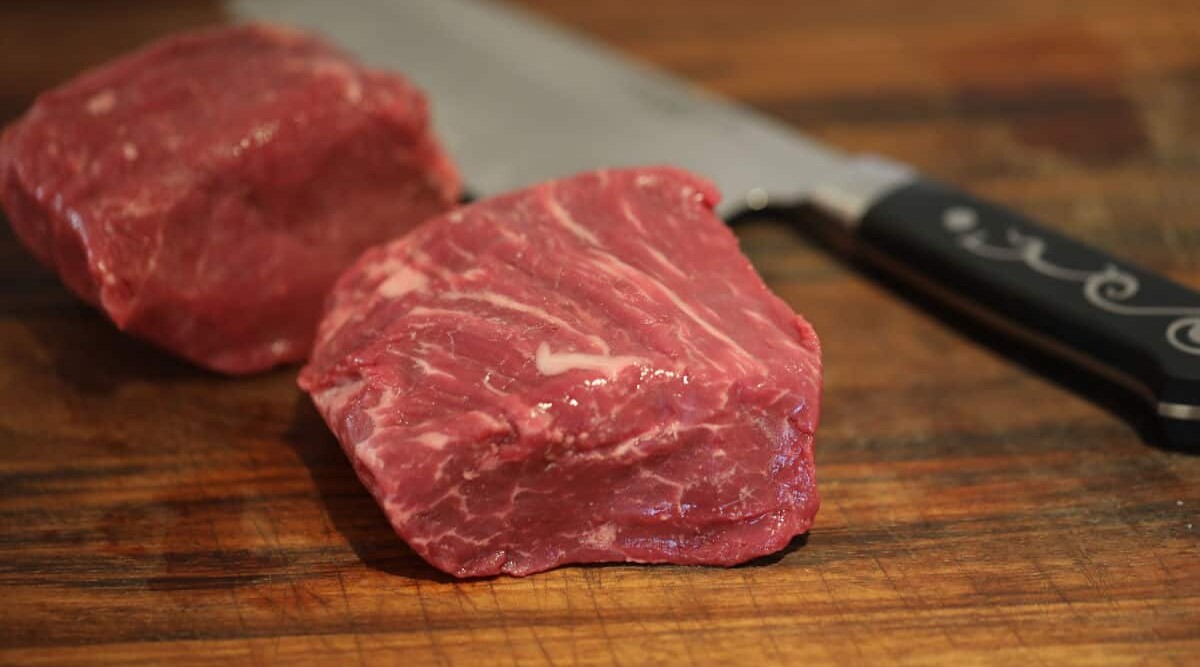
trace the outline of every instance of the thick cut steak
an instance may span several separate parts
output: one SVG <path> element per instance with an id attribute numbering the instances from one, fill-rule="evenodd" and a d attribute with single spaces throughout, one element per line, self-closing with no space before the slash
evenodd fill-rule
<path id="1" fill-rule="evenodd" d="M 674 168 L 597 171 L 484 201 L 432 220 L 400 240 L 370 250 L 340 278 L 328 302 L 314 354 L 300 380 L 400 535 L 431 564 L 456 576 L 528 574 L 571 562 L 624 561 L 731 565 L 778 550 L 810 527 L 818 506 L 813 467 L 813 436 L 818 417 L 821 379 L 819 344 L 813 329 L 767 289 L 712 208 L 719 197 L 709 183 Z"/>
<path id="2" fill-rule="evenodd" d="M 431 134 L 424 97 L 398 75 L 368 70 L 317 38 L 283 28 L 245 26 L 215 29 L 166 39 L 84 74 L 43 95 L 0 139 L 0 198 L 18 235 L 42 262 L 55 269 L 74 292 L 103 310 L 118 326 L 209 368 L 232 373 L 250 372 L 307 356 L 325 295 L 341 270 L 369 246 L 394 237 L 450 207 L 459 195 L 458 177 Z"/>

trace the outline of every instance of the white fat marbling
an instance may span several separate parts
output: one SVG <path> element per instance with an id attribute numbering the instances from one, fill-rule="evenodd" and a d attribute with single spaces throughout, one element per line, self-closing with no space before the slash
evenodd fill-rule
<path id="1" fill-rule="evenodd" d="M 594 354 L 575 352 L 552 352 L 548 343 L 542 342 L 536 350 L 534 361 L 539 372 L 547 376 L 557 375 L 574 370 L 601 370 L 607 377 L 614 377 L 622 370 L 628 367 L 646 363 L 645 359 L 636 356 L 624 355 Z"/>
<path id="2" fill-rule="evenodd" d="M 411 292 L 423 290 L 428 285 L 428 277 L 408 266 L 404 266 L 394 272 L 378 286 L 377 291 L 384 298 L 393 299 L 401 297 Z"/>
<path id="3" fill-rule="evenodd" d="M 420 434 L 414 438 L 416 442 L 436 450 L 442 450 L 450 439 L 445 433 L 431 431 Z"/>

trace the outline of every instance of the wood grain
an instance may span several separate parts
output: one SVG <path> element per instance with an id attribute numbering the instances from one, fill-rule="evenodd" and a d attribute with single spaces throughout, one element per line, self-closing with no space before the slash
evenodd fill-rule
<path id="1" fill-rule="evenodd" d="M 71 297 L 0 228 L 0 632 L 0 663 L 13 665 L 208 664 L 526 665 L 1195 664 L 1200 651 L 1200 458 L 1148 448 L 1124 420 L 1064 387 L 1087 387 L 1101 406 L 1108 391 L 1046 365 L 857 271 L 778 220 L 743 225 L 743 246 L 776 291 L 812 320 L 823 337 L 828 373 L 817 459 L 824 505 L 812 533 L 778 556 L 735 569 L 618 566 L 565 568 L 528 578 L 454 582 L 424 565 L 393 535 L 287 370 L 241 381 L 205 374 L 120 334 Z M 620 2 L 528 0 L 528 5 L 703 85 L 730 95 L 849 149 L 884 152 L 1007 203 L 1194 286 L 1200 283 L 1200 14 L 1189 0 L 978 3 L 953 2 L 648 0 Z M 56 2 L 0 6 L 0 117 L 14 118 L 37 91 L 157 33 L 221 19 L 214 3 Z"/>

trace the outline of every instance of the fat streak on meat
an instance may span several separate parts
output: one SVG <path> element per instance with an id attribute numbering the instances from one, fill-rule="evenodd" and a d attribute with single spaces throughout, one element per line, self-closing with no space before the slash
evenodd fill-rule
<path id="1" fill-rule="evenodd" d="M 70 289 L 105 312 L 120 327 L 211 369 L 232 373 L 251 372 L 307 357 L 325 295 L 341 270 L 369 246 L 391 238 L 455 204 L 460 190 L 457 174 L 431 134 L 424 97 L 401 76 L 367 69 L 318 38 L 284 28 L 253 25 L 210 29 L 166 39 L 86 73 L 39 97 L 31 109 L 0 138 L 0 198 L 17 234 L 43 263 L 55 269 Z"/>
<path id="2" fill-rule="evenodd" d="M 401 537 L 432 565 L 457 576 L 524 575 L 566 563 L 614 561 L 731 565 L 776 551 L 809 528 L 819 505 L 812 461 L 821 385 L 820 347 L 812 327 L 769 291 L 738 248 L 736 239 L 711 211 L 719 196 L 708 182 L 670 167 L 593 172 L 483 201 L 432 220 L 400 240 L 371 249 L 339 279 L 327 306 L 314 353 L 300 380 Z"/>

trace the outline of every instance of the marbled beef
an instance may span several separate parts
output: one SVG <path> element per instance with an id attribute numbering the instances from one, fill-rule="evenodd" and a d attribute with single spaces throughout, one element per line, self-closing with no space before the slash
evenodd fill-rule
<path id="1" fill-rule="evenodd" d="M 42 262 L 55 269 L 72 290 L 101 309 L 120 327 L 209 368 L 231 373 L 251 372 L 306 357 L 326 293 L 342 269 L 369 246 L 394 237 L 454 204 L 459 194 L 458 177 L 431 134 L 423 96 L 400 76 L 366 69 L 341 52 L 314 37 L 283 28 L 244 26 L 220 28 L 169 38 L 82 75 L 45 94 L 0 138 L 0 198 L 18 235 Z"/>
<path id="2" fill-rule="evenodd" d="M 370 250 L 339 279 L 327 307 L 313 355 L 300 380 L 398 532 L 425 560 L 453 575 L 529 574 L 569 562 L 625 561 L 732 565 L 779 549 L 809 528 L 818 507 L 813 465 L 813 436 L 818 418 L 821 376 L 819 344 L 813 329 L 767 289 L 712 208 L 719 197 L 710 184 L 677 169 L 651 168 L 594 172 L 490 199 L 432 220 L 404 238 Z"/>

